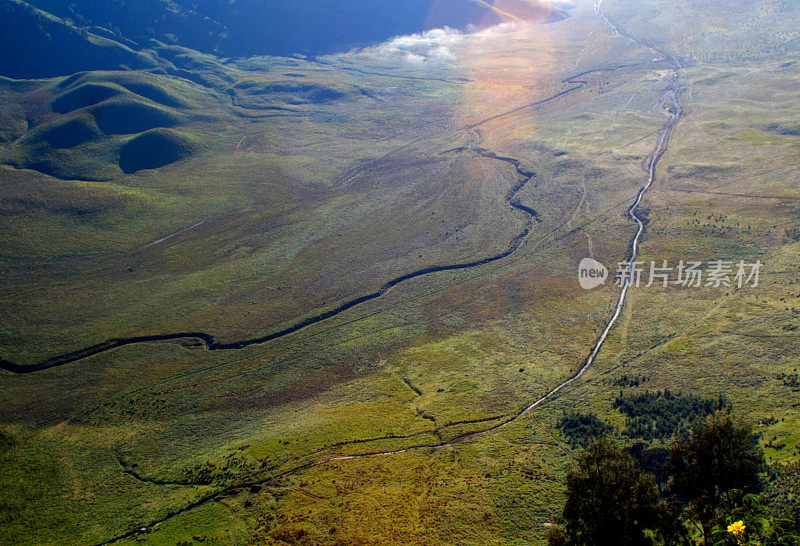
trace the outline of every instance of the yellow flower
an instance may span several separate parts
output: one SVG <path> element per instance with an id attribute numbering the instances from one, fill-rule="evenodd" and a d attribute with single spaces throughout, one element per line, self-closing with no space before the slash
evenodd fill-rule
<path id="1" fill-rule="evenodd" d="M 740 520 L 732 524 L 727 527 L 727 532 L 733 535 L 738 538 L 745 532 L 746 527 L 743 521 Z"/>

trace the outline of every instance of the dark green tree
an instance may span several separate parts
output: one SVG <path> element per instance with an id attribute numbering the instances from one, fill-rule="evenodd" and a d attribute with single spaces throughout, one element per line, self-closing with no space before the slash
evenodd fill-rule
<path id="1" fill-rule="evenodd" d="M 758 440 L 751 427 L 736 420 L 727 412 L 719 412 L 699 422 L 693 427 L 689 438 L 680 438 L 674 442 L 665 470 L 672 476 L 670 484 L 671 491 L 689 505 L 686 512 L 688 520 L 698 527 L 704 544 L 709 544 L 713 528 L 724 523 L 726 513 L 734 509 L 741 500 L 743 494 L 757 491 L 759 486 L 759 473 L 764 466 L 764 458 Z"/>
<path id="2" fill-rule="evenodd" d="M 631 546 L 648 545 L 652 543 L 645 531 L 657 525 L 659 514 L 659 494 L 653 476 L 641 472 L 628 452 L 609 440 L 601 439 L 591 445 L 580 455 L 577 467 L 567 477 L 567 500 L 563 510 L 564 530 L 558 538 L 563 544 L 603 546 Z"/>

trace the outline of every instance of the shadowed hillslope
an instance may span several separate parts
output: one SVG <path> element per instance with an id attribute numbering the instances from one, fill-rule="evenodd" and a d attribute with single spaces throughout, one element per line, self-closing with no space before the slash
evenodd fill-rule
<path id="1" fill-rule="evenodd" d="M 135 137 L 123 146 L 120 152 L 120 168 L 126 173 L 136 172 L 145 169 L 154 169 L 188 157 L 192 153 L 193 144 L 189 139 L 177 132 L 167 129 L 153 129 Z"/>
<path id="2" fill-rule="evenodd" d="M 319 55 L 370 45 L 391 37 L 444 26 L 463 28 L 470 24 L 481 26 L 499 23 L 502 17 L 491 8 L 490 4 L 473 0 L 409 0 L 402 2 L 387 0 L 340 0 L 325 2 L 314 0 L 297 0 L 289 3 L 270 0 L 241 0 L 234 2 L 226 0 L 140 0 L 136 2 L 92 2 L 66 3 L 60 0 L 32 0 L 31 4 L 99 34 L 144 48 L 152 38 L 165 43 L 175 43 L 201 51 L 236 57 L 263 54 L 290 56 L 294 54 Z M 551 10 L 538 2 L 511 2 L 502 2 L 504 9 L 519 12 L 520 17 L 547 18 Z M 106 30 L 109 22 L 113 23 L 115 31 Z"/>
<path id="3" fill-rule="evenodd" d="M 84 70 L 127 68 L 134 69 L 155 67 L 156 63 L 152 58 L 113 41 L 79 29 L 61 20 L 18 0 L 0 0 L 0 75 L 16 78 L 38 78 L 69 74 Z"/>

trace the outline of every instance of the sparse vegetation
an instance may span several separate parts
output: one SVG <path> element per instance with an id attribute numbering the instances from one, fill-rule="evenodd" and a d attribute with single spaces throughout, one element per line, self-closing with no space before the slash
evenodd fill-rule
<path id="1" fill-rule="evenodd" d="M 773 509 L 775 518 L 790 522 L 784 525 L 796 534 L 800 535 L 800 462 L 784 464 L 774 464 L 769 466 L 766 483 L 761 498 Z"/>
<path id="2" fill-rule="evenodd" d="M 638 387 L 645 383 L 647 379 L 646 376 L 629 376 L 625 374 L 620 377 L 614 381 L 614 386 L 625 387 Z"/>

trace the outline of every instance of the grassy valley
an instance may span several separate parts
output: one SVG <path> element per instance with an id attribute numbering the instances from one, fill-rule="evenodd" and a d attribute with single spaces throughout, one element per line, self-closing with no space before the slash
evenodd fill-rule
<path id="1" fill-rule="evenodd" d="M 588 0 L 546 8 L 530 6 L 532 22 L 500 25 L 472 34 L 445 30 L 309 58 L 227 54 L 209 48 L 100 36 L 98 19 L 71 20 L 52 5 L 5 0 L 21 29 L 34 25 L 55 40 L 79 40 L 92 63 L 31 58 L 32 75 L 0 70 L 0 360 L 29 367 L 112 340 L 139 339 L 31 373 L 0 372 L 0 529 L 12 544 L 186 543 L 351 544 L 543 544 L 566 499 L 565 477 L 590 439 L 600 435 L 662 446 L 673 433 L 723 405 L 754 424 L 776 483 L 790 483 L 800 454 L 800 396 L 796 382 L 800 351 L 800 284 L 797 170 L 800 63 L 791 28 L 796 9 L 788 2 L 711 3 L 605 0 L 600 7 L 614 26 L 642 43 L 615 34 Z M 627 258 L 637 226 L 626 213 L 641 189 L 667 117 L 654 104 L 674 89 L 676 73 L 680 117 L 638 211 L 645 222 L 637 259 L 643 261 L 726 260 L 764 263 L 758 286 L 634 286 L 593 365 L 579 378 L 516 420 L 521 411 L 579 372 L 614 312 L 620 289 L 612 283 L 617 263 Z M 578 262 L 592 256 L 611 270 L 605 286 L 585 291 L 577 282 Z M 714 36 L 749 36 L 747 52 Z M 495 2 L 494 9 L 521 14 L 518 4 Z M 790 488 L 774 486 L 768 495 L 785 500 Z M 39 34 L 19 42 L 42 51 Z M 219 17 L 202 22 L 219 31 Z"/>

